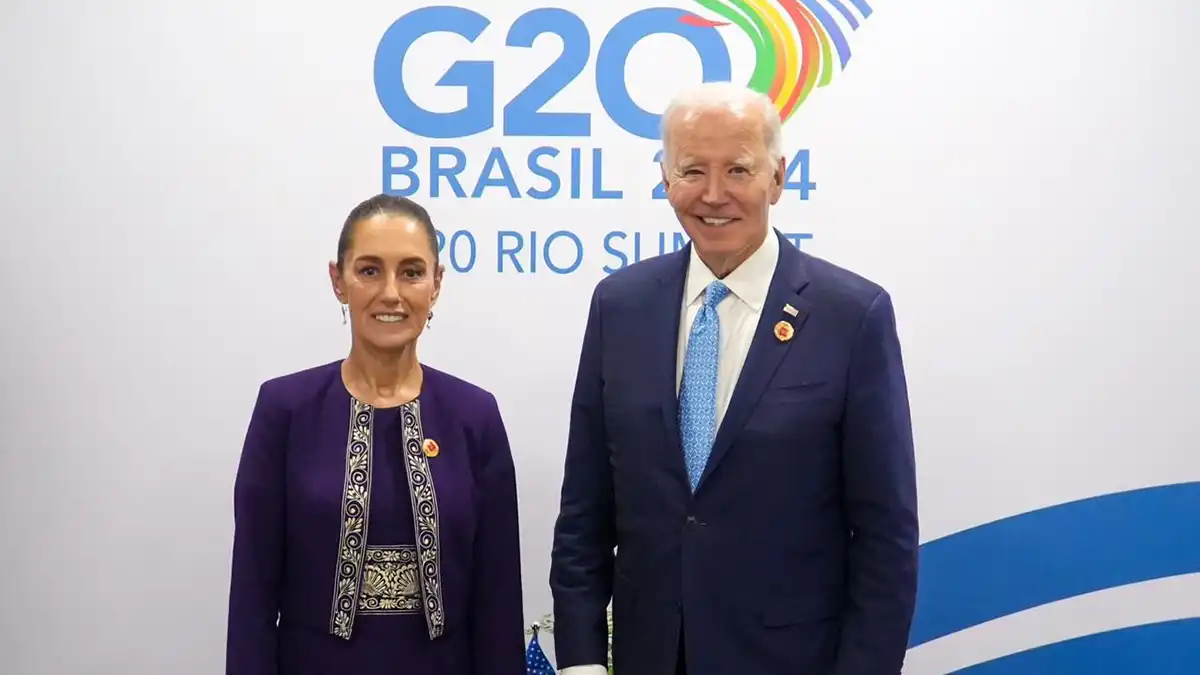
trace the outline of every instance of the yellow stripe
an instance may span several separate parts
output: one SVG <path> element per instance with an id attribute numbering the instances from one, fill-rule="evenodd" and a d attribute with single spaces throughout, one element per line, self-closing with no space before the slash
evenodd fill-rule
<path id="1" fill-rule="evenodd" d="M 797 81 L 800 63 L 797 40 L 791 33 L 790 25 L 776 8 L 764 0 L 748 0 L 748 3 L 756 9 L 758 13 L 766 22 L 774 40 L 777 50 L 781 47 L 784 53 L 785 75 L 776 106 L 781 109 L 797 86 Z"/>

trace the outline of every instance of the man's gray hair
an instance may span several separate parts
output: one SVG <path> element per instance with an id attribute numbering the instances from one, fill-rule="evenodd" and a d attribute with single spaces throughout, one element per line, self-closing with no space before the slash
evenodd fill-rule
<path id="1" fill-rule="evenodd" d="M 663 164 L 667 165 L 669 148 L 669 134 L 671 125 L 679 114 L 718 110 L 726 110 L 742 117 L 757 106 L 763 108 L 764 128 L 764 140 L 772 163 L 776 163 L 783 157 L 782 142 L 782 124 L 778 111 L 769 97 L 748 87 L 727 82 L 706 82 L 682 90 L 673 98 L 662 115 L 660 125 L 660 135 L 663 147 Z"/>

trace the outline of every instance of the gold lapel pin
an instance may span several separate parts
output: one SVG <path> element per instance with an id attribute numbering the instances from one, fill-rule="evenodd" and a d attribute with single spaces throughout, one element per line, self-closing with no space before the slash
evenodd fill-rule
<path id="1" fill-rule="evenodd" d="M 774 325 L 774 336 L 781 342 L 787 342 L 794 336 L 794 329 L 792 325 L 785 321 L 780 321 Z"/>
<path id="2" fill-rule="evenodd" d="M 426 438 L 422 448 L 425 455 L 431 458 L 435 457 L 439 454 L 440 448 L 436 441 Z"/>
<path id="3" fill-rule="evenodd" d="M 797 317 L 799 313 L 798 310 L 789 304 L 785 304 L 783 311 L 787 314 L 793 317 Z"/>

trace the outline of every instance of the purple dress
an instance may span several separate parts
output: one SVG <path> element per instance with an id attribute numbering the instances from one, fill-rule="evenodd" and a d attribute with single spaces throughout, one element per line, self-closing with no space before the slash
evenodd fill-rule
<path id="1" fill-rule="evenodd" d="M 426 366 L 421 396 L 404 406 L 380 410 L 353 399 L 341 380 L 339 361 L 267 381 L 262 385 L 247 432 L 235 486 L 235 527 L 228 623 L 226 675 L 524 675 L 524 645 L 517 503 L 514 470 L 508 439 L 495 398 L 486 390 Z"/>

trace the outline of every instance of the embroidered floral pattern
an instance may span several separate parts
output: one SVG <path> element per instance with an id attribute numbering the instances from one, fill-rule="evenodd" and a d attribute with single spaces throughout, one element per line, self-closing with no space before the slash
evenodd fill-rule
<path id="1" fill-rule="evenodd" d="M 412 501 L 416 546 L 392 546 L 366 547 L 370 503 L 374 425 L 374 408 L 353 398 L 347 451 L 335 592 L 329 632 L 343 639 L 350 639 L 356 614 L 403 614 L 423 611 L 431 640 L 443 635 L 445 620 L 441 586 L 439 522 L 436 493 L 428 460 L 423 449 L 424 441 L 419 400 L 406 404 L 400 411 L 403 434 L 403 452 L 409 493 Z"/>
<path id="2" fill-rule="evenodd" d="M 445 620 L 441 586 L 440 563 L 440 539 L 437 501 L 428 460 L 423 450 L 424 436 L 421 420 L 419 401 L 413 401 L 404 408 L 401 413 L 409 490 L 412 502 L 421 583 L 423 591 L 424 608 L 430 639 L 438 638 L 443 633 Z"/>
<path id="3" fill-rule="evenodd" d="M 352 399 L 351 421 L 349 433 L 342 505 L 341 529 L 334 601 L 330 630 L 333 635 L 345 639 L 350 638 L 362 580 L 362 571 L 366 549 L 368 518 L 370 502 L 371 464 L 374 412 L 371 406 Z"/>
<path id="4" fill-rule="evenodd" d="M 422 610 L 421 591 L 418 579 L 417 549 L 412 546 L 381 547 L 368 547 L 362 588 L 359 598 L 359 614 L 411 614 Z"/>

